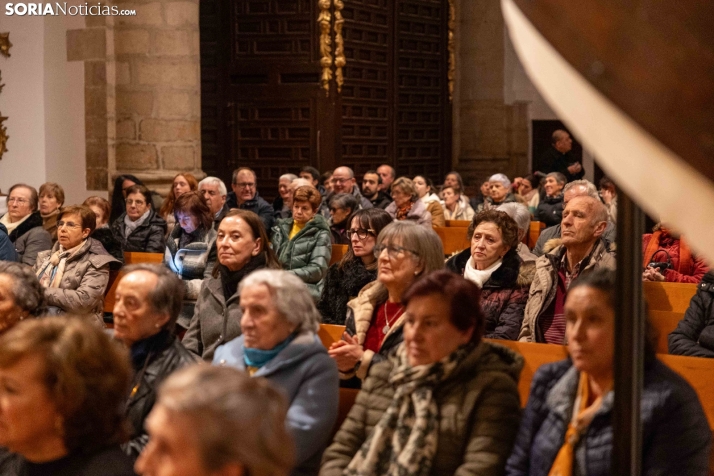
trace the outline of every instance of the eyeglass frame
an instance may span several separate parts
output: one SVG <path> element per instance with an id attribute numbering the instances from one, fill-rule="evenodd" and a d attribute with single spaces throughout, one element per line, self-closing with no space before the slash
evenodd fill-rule
<path id="1" fill-rule="evenodd" d="M 77 224 L 73 222 L 65 222 L 61 220 L 57 222 L 57 227 L 58 229 L 62 227 L 72 228 L 76 228 L 77 227 L 82 228 L 82 224 Z"/>
<path id="2" fill-rule="evenodd" d="M 9 198 L 5 201 L 9 204 L 12 203 L 17 203 L 22 204 L 29 203 L 32 201 L 21 197 L 11 197 L 12 198 Z"/>
<path id="3" fill-rule="evenodd" d="M 237 182 L 233 182 L 233 184 L 237 186 L 238 188 L 245 189 L 243 188 L 253 189 L 257 187 L 257 183 L 256 182 L 248 183 L 243 182 L 239 183 Z"/>
<path id="4" fill-rule="evenodd" d="M 405 248 L 400 246 L 394 245 L 388 245 L 380 244 L 375 246 L 373 252 L 376 258 L 379 258 L 383 250 L 387 250 L 388 257 L 390 260 L 394 260 L 398 259 L 400 254 L 408 252 L 415 256 L 415 257 L 419 257 L 419 253 L 417 251 Z M 396 256 L 393 254 L 396 253 Z"/>
<path id="5" fill-rule="evenodd" d="M 376 237 L 376 231 L 372 229 L 357 228 L 359 229 L 347 229 L 345 232 L 346 236 L 351 240 L 353 234 L 357 234 L 357 238 L 361 241 L 365 240 L 369 235 Z M 360 236 L 360 232 L 365 232 L 363 237 Z"/>

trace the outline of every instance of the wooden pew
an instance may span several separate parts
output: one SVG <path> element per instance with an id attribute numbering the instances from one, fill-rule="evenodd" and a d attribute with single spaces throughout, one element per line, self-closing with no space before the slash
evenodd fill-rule
<path id="1" fill-rule="evenodd" d="M 142 263 L 159 264 L 163 263 L 164 255 L 163 253 L 130 252 L 124 252 L 125 265 L 136 264 Z"/>
<path id="2" fill-rule="evenodd" d="M 471 225 L 471 220 L 445 220 L 446 227 L 462 227 L 467 228 Z"/>
<path id="3" fill-rule="evenodd" d="M 650 311 L 667 311 L 676 312 L 683 315 L 688 307 L 692 297 L 696 294 L 697 284 L 683 283 L 647 282 L 643 282 L 643 291 Z"/>
<path id="4" fill-rule="evenodd" d="M 533 249 L 535 246 L 540 235 L 540 234 L 545 227 L 545 223 L 537 221 L 530 221 L 530 230 L 527 236 L 527 241 L 525 242 L 529 249 Z"/>
<path id="5" fill-rule="evenodd" d="M 349 245 L 332 244 L 332 252 L 330 262 L 329 264 L 331 265 L 338 262 L 342 259 L 349 249 Z"/>
<path id="6" fill-rule="evenodd" d="M 467 228 L 459 227 L 434 227 L 434 230 L 441 240 L 444 248 L 444 255 L 449 256 L 456 252 L 459 252 L 469 247 L 470 243 L 467 237 Z"/>
<path id="7" fill-rule="evenodd" d="M 332 343 L 341 340 L 346 326 L 325 324 L 321 324 L 320 328 L 318 332 L 318 336 L 325 347 L 329 349 Z"/>

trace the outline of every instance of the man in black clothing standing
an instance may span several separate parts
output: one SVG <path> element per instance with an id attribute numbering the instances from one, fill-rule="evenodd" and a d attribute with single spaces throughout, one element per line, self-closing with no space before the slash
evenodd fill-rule
<path id="1" fill-rule="evenodd" d="M 558 172 L 564 175 L 568 182 L 575 180 L 583 179 L 584 171 L 582 166 L 579 161 L 575 160 L 570 153 L 572 148 L 572 139 L 569 133 L 563 130 L 559 129 L 554 131 L 551 137 L 551 146 L 540 158 L 540 171 L 546 174 L 553 172 Z"/>
<path id="2" fill-rule="evenodd" d="M 386 209 L 392 201 L 389 196 L 383 191 L 379 190 L 379 186 L 382 184 L 382 180 L 379 174 L 375 170 L 371 170 L 364 173 L 362 184 L 362 190 L 363 196 L 371 202 L 374 208 Z"/>

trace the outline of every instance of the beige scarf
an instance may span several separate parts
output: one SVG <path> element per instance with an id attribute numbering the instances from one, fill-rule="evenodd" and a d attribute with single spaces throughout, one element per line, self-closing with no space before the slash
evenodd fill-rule
<path id="1" fill-rule="evenodd" d="M 31 216 L 31 213 L 19 220 L 13 223 L 10 222 L 10 217 L 8 212 L 0 218 L 0 222 L 6 227 L 8 235 L 9 235 L 21 224 Z"/>
<path id="2" fill-rule="evenodd" d="M 86 238 L 78 245 L 68 250 L 64 250 L 61 244 L 57 251 L 53 252 L 45 264 L 39 268 L 37 274 L 40 284 L 45 288 L 59 288 L 66 264 L 67 259 L 71 257 L 82 248 L 86 242 Z"/>

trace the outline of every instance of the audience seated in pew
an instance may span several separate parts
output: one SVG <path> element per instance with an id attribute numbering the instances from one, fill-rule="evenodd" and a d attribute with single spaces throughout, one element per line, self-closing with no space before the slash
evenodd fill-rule
<path id="1" fill-rule="evenodd" d="M 325 219 L 317 213 L 322 200 L 318 190 L 311 186 L 301 186 L 294 191 L 292 218 L 279 220 L 271 235 L 271 245 L 284 269 L 300 278 L 308 287 L 315 301 L 320 297 L 331 254 L 331 241 L 329 225 Z"/>
<path id="2" fill-rule="evenodd" d="M 82 204 L 82 206 L 88 206 L 95 214 L 96 220 L 96 224 L 95 228 L 90 235 L 90 237 L 100 242 L 106 251 L 116 259 L 122 263 L 124 262 L 124 255 L 121 247 L 121 243 L 117 240 L 109 226 L 108 220 L 110 213 L 110 207 L 109 203 L 106 199 L 96 196 L 89 196 Z"/>
<path id="3" fill-rule="evenodd" d="M 658 223 L 653 230 L 653 234 L 645 234 L 642 241 L 643 259 L 643 281 L 660 281 L 684 283 L 698 283 L 709 269 L 702 258 L 695 256 L 683 238 L 671 230 L 665 225 Z"/>
<path id="4" fill-rule="evenodd" d="M 389 359 L 373 366 L 356 401 L 323 458 L 320 475 L 407 475 L 501 474 L 515 437 L 520 415 L 517 382 L 523 363 L 522 357 L 503 347 L 482 341 L 483 317 L 479 311 L 479 289 L 475 284 L 447 271 L 436 271 L 420 279 L 402 296 L 405 307 L 404 342 Z"/>
<path id="5" fill-rule="evenodd" d="M 214 220 L 213 228 L 217 231 L 219 223 L 229 210 L 226 203 L 227 191 L 225 184 L 219 178 L 209 176 L 200 181 L 198 185 L 198 191 L 201 194 L 210 210 Z"/>
<path id="6" fill-rule="evenodd" d="M 519 178 L 514 179 L 514 184 L 518 182 L 516 193 L 525 203 L 530 214 L 535 217 L 536 210 L 540 201 L 540 179 L 532 174 L 518 179 Z"/>
<path id="7" fill-rule="evenodd" d="M 10 261 L 0 261 L 0 334 L 5 332 L 23 320 L 33 318 L 44 314 L 45 308 L 44 290 L 31 269 L 23 264 Z"/>
<path id="8" fill-rule="evenodd" d="M 587 273 L 599 268 L 615 269 L 615 257 L 601 237 L 607 224 L 607 212 L 604 206 L 599 200 L 589 196 L 578 196 L 569 201 L 563 213 L 561 239 L 559 244 L 551 251 L 536 260 L 535 276 L 529 292 L 529 296 L 519 337 L 520 341 L 563 344 L 565 334 L 565 318 L 563 312 L 563 305 L 570 282 L 582 273 Z"/>
<path id="9" fill-rule="evenodd" d="M 43 220 L 38 209 L 38 194 L 34 188 L 25 184 L 15 184 L 10 188 L 7 201 L 8 212 L 0 218 L 0 222 L 6 229 L 10 240 L 14 246 L 18 261 L 30 266 L 34 266 L 39 252 L 52 249 L 52 242 L 50 234 L 43 228 Z"/>
<path id="10" fill-rule="evenodd" d="M 262 270 L 251 274 L 242 281 L 238 290 L 243 311 L 241 318 L 242 335 L 217 348 L 212 364 L 231 366 L 244 371 L 256 378 L 265 378 L 288 395 L 289 405 L 285 423 L 293 436 L 296 447 L 295 468 L 292 475 L 317 475 L 322 454 L 327 444 L 337 416 L 339 383 L 337 368 L 317 336 L 320 316 L 316 309 L 311 295 L 305 284 L 296 276 L 283 270 Z"/>
<path id="11" fill-rule="evenodd" d="M 345 193 L 353 195 L 358 202 L 358 208 L 363 209 L 373 208 L 372 203 L 365 197 L 361 194 L 355 178 L 354 171 L 348 167 L 342 166 L 335 169 L 331 176 L 330 183 L 332 188 L 324 198 L 324 202 L 329 204 L 331 199 L 334 194 Z"/>
<path id="12" fill-rule="evenodd" d="M 215 350 L 218 346 L 241 335 L 240 320 L 242 313 L 237 292 L 239 283 L 251 272 L 264 268 L 277 269 L 282 267 L 271 247 L 261 218 L 251 211 L 235 209 L 230 211 L 220 223 L 216 239 L 218 261 L 209 277 L 205 278 L 200 290 L 191 321 L 182 342 L 187 349 L 204 360 L 212 361 Z"/>
<path id="13" fill-rule="evenodd" d="M 165 249 L 167 222 L 155 212 L 151 205 L 151 192 L 142 185 L 133 185 L 126 190 L 126 211 L 115 220 L 112 225 L 112 230 L 116 238 L 121 244 L 123 251 L 134 251 L 156 253 L 163 253 Z"/>
<path id="14" fill-rule="evenodd" d="M 158 213 L 160 217 L 164 219 L 167 223 L 167 229 L 170 234 L 176 224 L 176 220 L 174 214 L 175 201 L 182 195 L 189 192 L 196 192 L 198 187 L 198 181 L 191 173 L 181 173 L 174 176 L 171 188 L 168 194 L 164 200 Z"/>
<path id="15" fill-rule="evenodd" d="M 253 379 L 237 369 L 199 365 L 182 369 L 171 375 L 161 387 L 156 404 L 146 420 L 149 443 L 136 462 L 134 469 L 140 476 L 195 476 L 212 474 L 220 475 L 288 476 L 293 466 L 294 456 L 293 442 L 285 425 L 287 407 L 283 393 L 264 379 Z"/>
<path id="16" fill-rule="evenodd" d="M 374 170 L 369 170 L 363 174 L 362 187 L 361 191 L 364 197 L 369 200 L 374 208 L 386 209 L 392 201 L 391 196 L 386 192 L 381 189 L 383 184 L 382 178 L 378 172 Z"/>
<path id="17" fill-rule="evenodd" d="M 358 202 L 352 194 L 340 193 L 332 196 L 329 202 L 329 209 L 330 221 L 329 221 L 332 244 L 350 244 L 350 239 L 347 233 L 350 222 L 349 220 L 351 215 L 358 210 Z"/>
<path id="18" fill-rule="evenodd" d="M 425 206 L 427 210 L 432 216 L 432 227 L 441 227 L 445 226 L 445 221 L 444 210 L 438 196 L 435 192 L 435 188 L 432 180 L 427 177 L 418 175 L 413 178 L 413 181 L 415 189 L 419 198 Z"/>
<path id="19" fill-rule="evenodd" d="M 252 211 L 260 217 L 266 229 L 270 230 L 274 223 L 273 210 L 272 206 L 259 196 L 257 188 L 257 175 L 252 169 L 245 167 L 241 167 L 233 172 L 231 186 L 232 190 L 227 197 L 227 204 L 229 209 L 235 208 Z"/>
<path id="20" fill-rule="evenodd" d="M 455 171 L 450 171 L 445 177 L 443 184 L 440 188 L 439 196 L 443 200 L 442 193 L 444 189 L 448 187 L 452 187 L 456 193 L 460 196 L 460 201 L 465 204 L 469 202 L 469 197 L 465 193 L 464 181 L 459 173 Z"/>
<path id="21" fill-rule="evenodd" d="M 541 476 L 564 474 L 610 475 L 611 471 L 613 432 L 612 428 L 614 337 L 615 314 L 614 309 L 614 273 L 604 268 L 575 278 L 569 289 L 564 308 L 568 352 L 571 359 L 542 366 L 534 376 L 528 401 L 513 451 L 506 466 L 506 474 L 510 476 L 524 475 Z M 641 416 L 643 436 L 642 474 L 708 475 L 711 431 L 696 393 L 684 379 L 656 359 L 652 343 L 648 341 L 646 347 L 644 383 L 641 404 Z"/>
<path id="22" fill-rule="evenodd" d="M 366 377 L 371 365 L 386 359 L 403 340 L 404 308 L 402 301 L 403 294 L 418 277 L 444 267 L 442 244 L 433 229 L 424 227 L 408 221 L 397 221 L 385 227 L 378 235 L 374 253 L 377 258 L 377 280 L 365 285 L 356 298 L 347 303 L 346 331 L 342 340 L 332 345 L 329 350 L 330 355 L 336 360 L 341 379 L 351 381 L 346 385 L 357 386 Z"/>
<path id="23" fill-rule="evenodd" d="M 444 187 L 441 192 L 443 199 L 441 203 L 444 219 L 445 220 L 471 220 L 474 215 L 474 211 L 468 202 L 461 200 L 461 195 L 457 193 L 453 187 Z"/>
<path id="24" fill-rule="evenodd" d="M 162 381 L 177 369 L 196 363 L 198 358 L 185 349 L 174 334 L 175 324 L 181 310 L 185 287 L 175 274 L 162 265 L 139 264 L 127 266 L 117 288 L 115 305 L 113 310 L 114 324 L 114 338 L 121 342 L 129 349 L 132 369 L 131 390 L 124 409 L 131 428 L 129 441 L 122 445 L 125 453 L 133 459 L 137 458 L 148 442 L 144 421 L 154 405 L 158 388 Z"/>
<path id="25" fill-rule="evenodd" d="M 392 183 L 391 194 L 393 201 L 385 210 L 394 220 L 399 221 L 408 220 L 429 228 L 432 228 L 432 218 L 431 213 L 427 210 L 425 205 L 419 198 L 413 183 L 411 179 L 404 177 L 399 177 Z"/>
<path id="26" fill-rule="evenodd" d="M 53 244 L 57 241 L 57 222 L 60 209 L 64 204 L 65 196 L 63 188 L 59 184 L 51 182 L 46 182 L 39 187 L 39 210 L 43 220 L 43 227 L 51 236 Z"/>
<path id="27" fill-rule="evenodd" d="M 4 428 L 0 433 L 0 445 L 15 454 L 3 454 L 0 463 L 0 471 L 3 476 L 49 475 L 56 476 L 133 476 L 132 462 L 119 448 L 125 434 L 123 414 L 123 403 L 129 391 L 129 358 L 125 351 L 113 343 L 105 332 L 81 318 L 65 317 L 49 317 L 41 319 L 29 319 L 19 323 L 0 337 L 0 380 L 14 391 L 3 390 L 2 407 L 2 420 Z"/>
<path id="28" fill-rule="evenodd" d="M 0 261 L 17 261 L 17 255 L 13 244 L 8 235 L 7 228 L 0 222 Z"/>
<path id="29" fill-rule="evenodd" d="M 560 224 L 562 217 L 563 205 L 563 189 L 567 181 L 564 175 L 559 172 L 552 172 L 546 175 L 543 188 L 545 193 L 537 207 L 535 215 L 535 219 L 545 223 L 546 227 L 550 227 Z"/>
<path id="30" fill-rule="evenodd" d="M 704 276 L 682 319 L 675 330 L 668 336 L 669 346 L 669 353 L 679 355 L 714 358 L 714 272 L 709 271 Z"/>
<path id="31" fill-rule="evenodd" d="M 325 279 L 325 283 L 320 300 L 317 305 L 317 309 L 321 314 L 323 323 L 344 325 L 347 312 L 347 303 L 359 294 L 360 290 L 369 283 L 374 281 L 377 276 L 377 259 L 374 253 L 377 238 L 382 230 L 392 222 L 392 218 L 384 210 L 377 208 L 356 211 L 348 220 L 351 224 L 347 232 L 350 239 L 348 251 L 339 262 L 330 266 Z"/>
<path id="32" fill-rule="evenodd" d="M 523 241 L 529 236 L 531 223 L 530 214 L 527 207 L 521 203 L 513 202 L 500 204 L 496 209 L 496 210 L 504 212 L 510 216 L 516 223 L 518 227 L 518 241 L 517 252 L 519 256 L 524 262 L 537 260 L 537 256 L 532 253 L 528 247 Z"/>
<path id="33" fill-rule="evenodd" d="M 446 268 L 468 279 L 481 288 L 480 299 L 480 306 L 484 315 L 485 337 L 497 339 L 517 340 L 521 328 L 524 312 L 535 270 L 535 262 L 523 262 L 517 252 L 519 230 L 514 220 L 504 212 L 493 210 L 486 210 L 476 215 L 469 229 L 471 233 L 471 246 L 447 261 Z"/>
<path id="34" fill-rule="evenodd" d="M 599 201 L 600 199 L 597 190 L 593 184 L 586 180 L 577 180 L 566 184 L 563 190 L 563 207 L 567 206 L 568 202 L 573 198 L 579 196 L 589 196 Z M 532 252 L 537 256 L 542 256 L 546 251 L 544 250 L 546 243 L 552 240 L 561 238 L 561 225 L 557 224 L 542 231 Z M 608 223 L 602 236 L 605 241 L 611 244 L 615 244 L 616 234 L 615 224 L 608 220 Z M 552 247 L 547 248 L 552 249 Z"/>
<path id="35" fill-rule="evenodd" d="M 40 252 L 33 270 L 44 289 L 45 298 L 51 314 L 58 314 L 62 313 L 91 316 L 93 323 L 103 328 L 104 293 L 109 281 L 110 268 L 118 269 L 122 264 L 109 254 L 98 241 L 89 236 L 96 226 L 96 216 L 90 208 L 85 206 L 64 207 L 59 214 L 58 227 L 58 241 L 51 250 Z"/>
<path id="36" fill-rule="evenodd" d="M 511 183 L 507 176 L 501 173 L 498 173 L 491 176 L 489 180 L 489 196 L 485 198 L 483 205 L 479 209 L 475 210 L 476 212 L 492 209 L 504 203 L 519 202 L 524 201 L 519 196 L 511 192 Z"/>
<path id="37" fill-rule="evenodd" d="M 216 261 L 216 253 L 211 251 L 216 239 L 216 232 L 213 228 L 213 216 L 203 197 L 198 192 L 187 192 L 179 196 L 174 205 L 174 213 L 176 225 L 169 235 L 164 253 L 164 264 L 173 272 L 182 279 L 185 291 L 183 305 L 177 324 L 184 329 L 188 328 L 194 313 L 194 308 L 205 276 L 210 276 Z"/>
<path id="38" fill-rule="evenodd" d="M 115 178 L 111 199 L 111 213 L 108 220 L 112 225 L 120 216 L 126 212 L 126 204 L 127 192 L 130 187 L 137 185 L 144 185 L 142 181 L 133 175 L 127 174 L 122 174 Z M 151 208 L 155 211 L 161 208 L 163 201 L 163 197 L 153 190 L 149 192 L 152 199 L 148 202 Z"/>
<path id="39" fill-rule="evenodd" d="M 288 173 L 280 176 L 278 183 L 278 196 L 272 203 L 274 218 L 277 220 L 283 218 L 290 218 L 292 215 L 292 199 L 293 191 L 290 186 L 293 181 L 298 178 L 295 174 Z"/>

